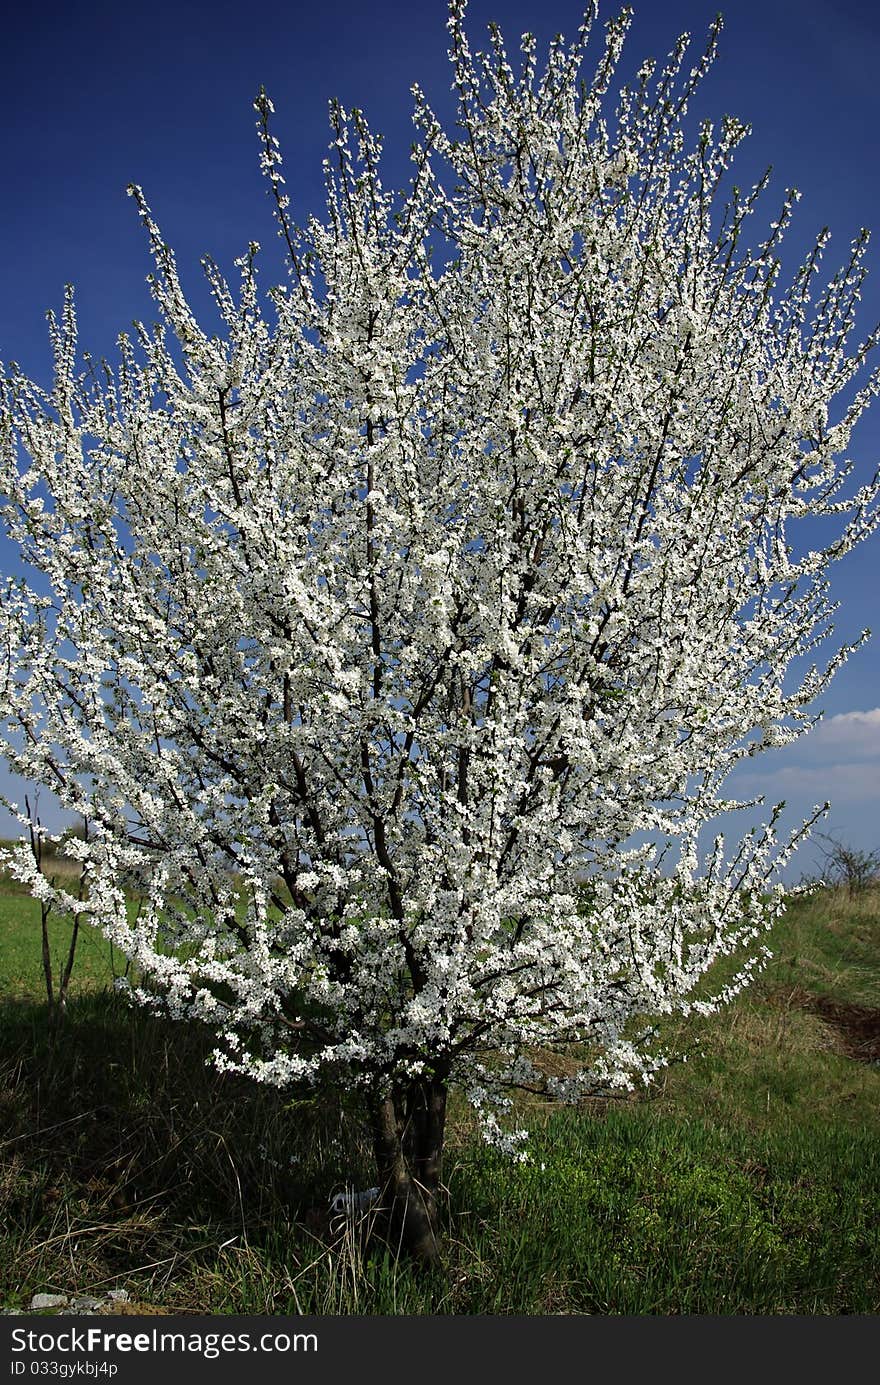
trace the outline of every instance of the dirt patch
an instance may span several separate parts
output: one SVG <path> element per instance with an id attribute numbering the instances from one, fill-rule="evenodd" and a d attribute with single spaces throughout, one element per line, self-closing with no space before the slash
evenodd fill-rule
<path id="1" fill-rule="evenodd" d="M 819 1017 L 833 1030 L 841 1051 L 855 1060 L 871 1064 L 880 1063 L 880 1008 L 839 1002 L 797 987 L 790 991 L 776 992 L 770 997 L 771 1002 L 801 1009 Z"/>

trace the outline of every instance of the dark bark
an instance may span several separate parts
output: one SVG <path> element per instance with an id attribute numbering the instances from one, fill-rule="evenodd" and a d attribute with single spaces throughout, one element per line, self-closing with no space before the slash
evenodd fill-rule
<path id="1" fill-rule="evenodd" d="M 380 1193 L 381 1226 L 389 1246 L 395 1254 L 408 1254 L 422 1264 L 436 1264 L 440 1257 L 440 1194 L 447 1091 L 445 1078 L 427 1077 L 373 1098 L 370 1110 Z"/>

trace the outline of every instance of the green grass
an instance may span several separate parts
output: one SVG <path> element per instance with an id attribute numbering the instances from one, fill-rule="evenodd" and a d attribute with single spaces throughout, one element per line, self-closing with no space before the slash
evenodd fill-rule
<path id="1" fill-rule="evenodd" d="M 17 998 L 46 997 L 41 951 L 40 905 L 22 887 L 0 877 L 0 1003 Z M 70 996 L 89 994 L 112 985 L 115 976 L 124 974 L 126 960 L 93 928 L 82 928 L 79 933 L 70 987 Z M 48 924 L 53 976 L 57 980 L 67 955 L 71 926 L 69 918 L 49 916 Z"/>
<path id="2" fill-rule="evenodd" d="M 534 1139 L 536 1163 L 514 1173 L 488 1152 L 469 1161 L 459 1196 L 479 1223 L 487 1248 L 497 1244 L 500 1253 L 485 1258 L 484 1311 L 532 1313 L 670 1314 L 872 1312 L 880 1305 L 880 1234 L 876 1213 L 880 1200 L 880 1158 L 875 1137 L 866 1131 L 773 1132 L 756 1138 L 744 1132 L 724 1132 L 704 1122 L 661 1116 L 644 1109 L 612 1111 L 602 1120 L 585 1120 L 581 1113 L 559 1112 Z"/>
<path id="3" fill-rule="evenodd" d="M 880 887 L 850 896 L 844 889 L 823 891 L 817 895 L 795 901 L 780 925 L 776 956 L 768 974 L 768 981 L 779 987 L 801 984 L 816 992 L 856 1003 L 880 1006 Z"/>
<path id="4" fill-rule="evenodd" d="M 672 1065 L 659 1083 L 652 1100 L 660 1112 L 707 1120 L 720 1127 L 766 1131 L 829 1125 L 842 1129 L 880 1128 L 880 1028 L 876 1036 L 875 1061 L 857 1061 L 851 1056 L 846 1027 L 833 1024 L 816 1009 L 825 1002 L 856 1011 L 878 1011 L 874 1022 L 880 1022 L 880 889 L 851 898 L 843 891 L 835 890 L 793 901 L 771 938 L 774 958 L 753 987 L 741 994 L 736 1003 L 707 1020 L 699 1019 L 671 1028 L 670 1046 L 689 1057 L 686 1063 Z"/>
<path id="5" fill-rule="evenodd" d="M 777 957 L 756 986 L 719 1017 L 677 1026 L 668 1036 L 686 1054 L 643 1099 L 557 1111 L 530 1107 L 532 1163 L 515 1165 L 480 1145 L 460 1104 L 453 1103 L 446 1164 L 448 1191 L 446 1262 L 441 1274 L 426 1275 L 365 1249 L 355 1227 L 332 1234 L 326 1211 L 330 1195 L 350 1180 L 358 1187 L 373 1182 L 367 1138 L 357 1108 L 323 1093 L 300 1101 L 218 1073 L 204 1063 L 213 1045 L 209 1033 L 130 1011 L 106 989 L 121 961 L 87 928 L 81 938 L 67 1016 L 50 1024 L 41 975 L 38 908 L 6 883 L 0 902 L 0 1304 L 23 1308 L 35 1291 L 100 1293 L 119 1286 L 140 1302 L 170 1311 L 218 1313 L 831 1314 L 880 1312 L 880 1067 L 870 1047 L 853 1047 L 880 1006 L 880 891 L 852 899 L 832 891 L 791 907 L 773 939 Z M 63 947 L 65 923 L 58 920 L 53 944 Z"/>

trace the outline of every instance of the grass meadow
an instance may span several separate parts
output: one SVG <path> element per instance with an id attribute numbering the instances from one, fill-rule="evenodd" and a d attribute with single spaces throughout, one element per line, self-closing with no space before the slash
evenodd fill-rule
<path id="1" fill-rule="evenodd" d="M 330 1221 L 328 1206 L 334 1192 L 373 1183 L 369 1148 L 357 1108 L 342 1099 L 267 1091 L 206 1067 L 210 1034 L 129 1010 L 111 988 L 125 961 L 88 927 L 79 938 L 66 1015 L 52 1023 L 43 980 L 38 906 L 12 881 L 0 878 L 0 1307 L 25 1310 L 35 1292 L 94 1294 L 127 1289 L 131 1312 L 235 1314 L 875 1314 L 880 1306 L 880 890 L 827 889 L 792 904 L 771 940 L 776 958 L 750 991 L 713 1019 L 680 1023 L 669 1037 L 683 1057 L 640 1097 L 557 1110 L 533 1103 L 522 1113 L 531 1131 L 531 1163 L 514 1165 L 481 1144 L 465 1109 L 453 1102 L 445 1167 L 447 1240 L 443 1271 L 427 1274 L 369 1248 L 355 1220 Z M 70 937 L 68 921 L 51 923 L 51 946 L 58 962 Z"/>

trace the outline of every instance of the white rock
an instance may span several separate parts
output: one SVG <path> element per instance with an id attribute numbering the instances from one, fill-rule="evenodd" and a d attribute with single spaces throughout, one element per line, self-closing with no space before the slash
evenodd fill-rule
<path id="1" fill-rule="evenodd" d="M 100 1300 L 90 1295 L 81 1295 L 72 1299 L 70 1306 L 73 1311 L 81 1313 L 87 1312 L 91 1312 L 100 1307 Z"/>
<path id="2" fill-rule="evenodd" d="M 68 1303 L 68 1296 L 64 1294 L 36 1293 L 31 1300 L 30 1307 L 32 1311 L 36 1311 L 53 1308 L 66 1306 Z"/>
<path id="3" fill-rule="evenodd" d="M 380 1195 L 380 1188 L 372 1187 L 364 1190 L 347 1192 L 340 1192 L 331 1198 L 331 1212 L 337 1215 L 343 1215 L 349 1212 L 365 1211 L 374 1205 Z"/>

